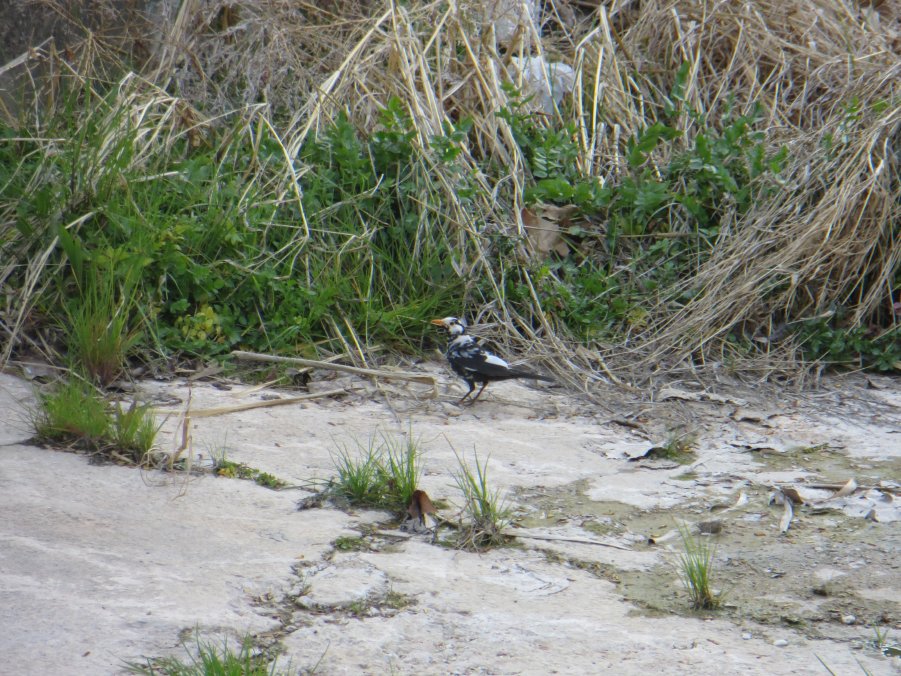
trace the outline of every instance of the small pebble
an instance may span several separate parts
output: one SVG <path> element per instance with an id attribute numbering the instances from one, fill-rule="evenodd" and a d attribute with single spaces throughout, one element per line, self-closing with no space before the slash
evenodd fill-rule
<path id="1" fill-rule="evenodd" d="M 784 639 L 778 639 L 772 643 L 776 647 L 784 647 L 788 646 L 788 641 Z"/>
<path id="2" fill-rule="evenodd" d="M 752 634 L 748 632 L 744 632 L 741 636 L 743 640 L 751 640 L 752 638 Z"/>
<path id="3" fill-rule="evenodd" d="M 844 615 L 841 619 L 843 624 L 847 625 L 851 625 L 855 624 L 857 619 L 855 615 L 850 614 L 848 615 Z"/>

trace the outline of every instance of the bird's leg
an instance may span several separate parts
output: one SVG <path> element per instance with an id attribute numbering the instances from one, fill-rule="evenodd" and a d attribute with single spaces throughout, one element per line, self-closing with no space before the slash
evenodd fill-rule
<path id="1" fill-rule="evenodd" d="M 475 402 L 479 397 L 486 387 L 488 383 L 489 382 L 485 381 L 479 390 L 475 397 L 470 401 L 471 404 Z"/>
<path id="2" fill-rule="evenodd" d="M 475 381 L 466 381 L 470 388 L 468 392 L 458 401 L 458 404 L 461 404 L 471 395 L 475 388 Z"/>

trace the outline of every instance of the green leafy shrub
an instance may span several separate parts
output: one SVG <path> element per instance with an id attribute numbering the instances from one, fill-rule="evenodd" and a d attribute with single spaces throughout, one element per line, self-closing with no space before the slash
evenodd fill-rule
<path id="1" fill-rule="evenodd" d="M 849 327 L 833 326 L 829 318 L 821 318 L 801 324 L 796 332 L 802 348 L 809 359 L 825 361 L 830 364 L 872 369 L 885 372 L 892 371 L 901 371 L 901 327 L 897 327 L 881 332 L 865 327 Z"/>

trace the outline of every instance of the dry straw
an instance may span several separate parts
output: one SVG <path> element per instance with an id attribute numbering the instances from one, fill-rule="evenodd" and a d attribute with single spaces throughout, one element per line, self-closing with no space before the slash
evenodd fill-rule
<path id="1" fill-rule="evenodd" d="M 585 387 L 600 379 L 633 379 L 662 361 L 673 367 L 723 356 L 724 337 L 737 327 L 763 338 L 774 335 L 776 324 L 816 316 L 840 305 L 849 306 L 858 322 L 884 311 L 901 255 L 897 225 L 901 203 L 898 169 L 901 10 L 897 3 L 841 0 L 763 0 L 759 1 L 665 0 L 594 2 L 551 0 L 504 45 L 497 44 L 495 26 L 485 21 L 485 3 L 466 0 L 398 3 L 390 0 L 307 2 L 300 0 L 185 0 L 165 4 L 172 13 L 135 24 L 145 46 L 143 72 L 121 81 L 121 102 L 147 130 L 142 137 L 147 151 L 237 110 L 245 110 L 247 135 L 268 127 L 281 145 L 285 161 L 279 174 L 257 172 L 252 178 L 274 189 L 278 200 L 300 203 L 298 177 L 306 169 L 292 161 L 303 142 L 345 112 L 361 130 L 373 129 L 384 102 L 397 96 L 417 127 L 417 143 L 424 149 L 445 123 L 469 115 L 475 124 L 458 164 L 482 189 L 466 204 L 458 199 L 451 180 L 422 153 L 422 175 L 439 176 L 427 188 L 441 194 L 445 212 L 421 214 L 420 232 L 449 239 L 457 253 L 453 263 L 460 276 L 489 279 L 469 309 L 482 322 L 504 327 L 495 333 L 532 361 L 542 358 L 567 382 Z M 762 104 L 767 137 L 789 150 L 781 191 L 742 214 L 726 214 L 714 255 L 683 285 L 695 295 L 685 307 L 675 307 L 670 295 L 648 309 L 648 324 L 627 345 L 571 344 L 532 286 L 532 304 L 513 307 L 505 298 L 504 270 L 489 263 L 492 233 L 523 237 L 523 194 L 532 177 L 507 123 L 495 114 L 508 103 L 502 83 L 519 79 L 511 58 L 537 55 L 574 66 L 577 76 L 573 98 L 582 172 L 615 187 L 624 169 L 625 141 L 655 114 L 680 63 L 689 62 L 685 104 L 703 114 L 729 105 L 741 112 Z M 81 60 L 68 61 L 43 51 L 44 63 L 87 80 L 96 75 L 97 63 L 113 63 L 126 41 L 104 39 L 105 31 L 91 31 L 77 48 Z M 302 209 L 295 243 L 276 254 L 302 264 L 316 227 Z M 680 119 L 687 148 L 698 131 L 688 115 Z M 498 180 L 485 176 L 479 168 L 489 163 L 506 168 Z M 666 150 L 650 156 L 652 166 L 665 167 Z M 40 285 L 40 269 L 28 278 L 31 292 Z M 128 32 L 131 23 L 118 20 L 116 30 Z M 97 2 L 111 12 L 118 2 Z M 827 131 L 834 145 L 822 146 Z"/>

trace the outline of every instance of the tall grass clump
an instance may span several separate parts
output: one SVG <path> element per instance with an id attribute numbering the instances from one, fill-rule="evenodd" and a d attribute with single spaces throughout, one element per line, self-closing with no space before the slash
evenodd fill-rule
<path id="1" fill-rule="evenodd" d="M 396 437 L 383 433 L 370 437 L 368 445 L 364 446 L 357 441 L 357 452 L 353 453 L 345 445 L 332 455 L 337 476 L 329 482 L 327 491 L 347 500 L 352 504 L 388 509 L 401 514 L 405 513 L 418 486 L 421 476 L 421 466 L 420 459 L 423 453 L 421 441 L 413 437 L 411 430 L 407 435 Z"/>
<path id="2" fill-rule="evenodd" d="M 112 269 L 103 270 L 94 269 L 80 287 L 76 296 L 65 300 L 66 320 L 64 324 L 69 358 L 74 361 L 73 365 L 99 386 L 105 387 L 111 384 L 122 374 L 127 358 L 141 339 L 140 331 L 134 327 L 138 320 L 131 310 L 136 302 L 127 286 L 118 293 L 115 287 L 117 279 Z M 129 286 L 134 287 L 133 278 L 126 277 Z"/>
<path id="3" fill-rule="evenodd" d="M 198 639 L 194 651 L 186 645 L 187 659 L 174 657 L 147 659 L 145 663 L 127 663 L 128 673 L 153 676 L 274 676 L 291 672 L 279 666 L 277 659 L 272 660 L 263 653 L 254 649 L 251 639 L 247 637 L 237 652 L 225 642 L 220 646 L 208 641 Z"/>
<path id="4" fill-rule="evenodd" d="M 32 422 L 37 440 L 48 444 L 90 453 L 128 464 L 143 465 L 149 461 L 159 427 L 149 406 L 134 402 L 127 407 L 118 402 L 112 409 L 98 391 L 91 384 L 76 378 L 72 378 L 41 394 L 35 409 L 32 413 Z"/>
<path id="5" fill-rule="evenodd" d="M 112 425 L 105 401 L 97 394 L 91 386 L 78 379 L 71 379 L 61 384 L 53 390 L 41 396 L 32 420 L 38 439 L 48 442 L 67 444 L 74 443 L 84 448 L 98 448 L 109 436 Z"/>
<path id="6" fill-rule="evenodd" d="M 354 504 L 363 505 L 380 505 L 383 501 L 386 488 L 383 481 L 383 474 L 380 468 L 380 458 L 371 442 L 362 457 L 355 456 L 344 446 L 333 455 L 333 461 L 337 475 L 333 482 L 332 490 L 339 496 L 346 499 Z"/>
<path id="7" fill-rule="evenodd" d="M 458 543 L 465 548 L 482 549 L 501 544 L 509 539 L 502 532 L 511 523 L 511 514 L 504 501 L 496 489 L 492 489 L 488 481 L 488 460 L 480 464 L 477 454 L 474 459 L 474 468 L 458 456 L 459 470 L 453 477 L 463 496 L 463 513 L 466 520 L 460 531 Z"/>
<path id="8" fill-rule="evenodd" d="M 680 531 L 684 549 L 678 556 L 677 565 L 680 577 L 688 593 L 692 608 L 699 610 L 710 610 L 719 607 L 721 599 L 713 587 L 715 547 L 701 536 L 696 537 L 690 533 L 687 528 L 681 526 Z"/>
<path id="9" fill-rule="evenodd" d="M 601 4 L 542 2 L 534 15 L 519 14 L 520 29 L 505 37 L 484 3 L 331 2 L 327 8 L 241 0 L 183 7 L 176 17 L 160 17 L 161 39 L 140 58 L 117 48 L 128 40 L 82 41 L 71 60 L 48 48 L 13 68 L 31 88 L 17 114 L 3 114 L 0 123 L 0 245 L 0 286 L 14 290 L 1 314 L 5 360 L 39 333 L 52 350 L 65 299 L 75 294 L 83 275 L 109 269 L 119 290 L 137 269 L 133 305 L 116 304 L 128 331 L 140 330 L 142 356 L 221 355 L 236 347 L 273 352 L 348 353 L 365 362 L 367 344 L 418 350 L 428 344 L 426 320 L 454 310 L 493 324 L 502 347 L 542 353 L 565 381 L 581 374 L 638 379 L 652 367 L 695 374 L 706 365 L 761 363 L 762 370 L 795 369 L 805 358 L 896 370 L 901 293 L 901 188 L 893 142 L 901 130 L 897 84 L 901 69 L 893 26 L 900 12 L 892 3 L 853 4 L 829 0 L 715 4 L 699 0 Z M 536 85 L 524 73 L 530 57 L 554 64 Z M 565 87 L 554 79 L 559 65 L 573 69 Z M 90 37 L 100 32 L 74 23 L 71 33 Z"/>

